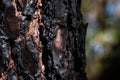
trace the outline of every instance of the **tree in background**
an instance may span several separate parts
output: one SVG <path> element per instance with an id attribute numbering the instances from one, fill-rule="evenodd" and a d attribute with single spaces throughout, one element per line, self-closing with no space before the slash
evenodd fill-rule
<path id="1" fill-rule="evenodd" d="M 87 24 L 85 26 L 83 23 L 82 19 L 82 15 L 80 9 L 81 0 L 0 0 L 0 79 L 3 80 L 87 80 L 85 70 L 86 63 L 85 50 L 85 40 Z"/>
<path id="2" fill-rule="evenodd" d="M 87 52 L 86 51 L 87 57 L 87 74 L 88 80 L 110 80 L 119 79 L 119 74 L 115 72 L 119 72 L 119 66 L 120 64 L 116 62 L 119 62 L 119 56 L 120 52 L 119 49 L 120 35 L 119 27 L 120 19 L 119 21 L 120 15 L 120 0 L 83 0 L 82 7 L 83 11 L 85 15 L 84 16 L 87 20 L 89 22 L 89 26 L 87 30 L 87 42 L 86 46 Z"/>

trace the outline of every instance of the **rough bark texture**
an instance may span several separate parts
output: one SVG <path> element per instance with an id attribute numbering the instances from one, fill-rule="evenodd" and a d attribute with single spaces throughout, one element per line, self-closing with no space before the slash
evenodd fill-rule
<path id="1" fill-rule="evenodd" d="M 86 61 L 85 56 L 85 41 L 86 31 L 87 25 L 84 25 L 82 21 L 82 15 L 80 9 L 81 0 L 0 0 L 0 80 L 87 80 L 85 72 Z"/>

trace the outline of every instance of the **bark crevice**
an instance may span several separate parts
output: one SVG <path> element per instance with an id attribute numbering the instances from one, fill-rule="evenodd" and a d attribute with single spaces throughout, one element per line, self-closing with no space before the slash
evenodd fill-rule
<path id="1" fill-rule="evenodd" d="M 81 0 L 0 0 L 0 79 L 3 80 L 87 80 L 85 70 L 86 63 L 85 50 L 85 40 L 87 25 L 84 25 L 82 19 L 82 15 L 80 9 Z"/>

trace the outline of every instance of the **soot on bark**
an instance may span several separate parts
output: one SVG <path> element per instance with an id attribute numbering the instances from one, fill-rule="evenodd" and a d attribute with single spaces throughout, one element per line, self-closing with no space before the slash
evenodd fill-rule
<path id="1" fill-rule="evenodd" d="M 0 80 L 87 80 L 85 70 L 86 63 L 85 50 L 85 40 L 87 25 L 88 24 L 84 25 L 82 19 L 82 15 L 80 9 L 81 0 L 0 0 Z"/>

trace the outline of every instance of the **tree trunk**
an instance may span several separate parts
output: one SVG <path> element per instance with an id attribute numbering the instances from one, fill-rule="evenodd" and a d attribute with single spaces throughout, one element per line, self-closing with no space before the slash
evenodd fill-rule
<path id="1" fill-rule="evenodd" d="M 82 21 L 82 15 L 80 9 L 81 0 L 0 0 L 0 80 L 87 80 L 85 70 L 86 63 L 85 50 L 85 41 L 86 31 L 87 25 L 84 25 Z"/>

